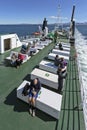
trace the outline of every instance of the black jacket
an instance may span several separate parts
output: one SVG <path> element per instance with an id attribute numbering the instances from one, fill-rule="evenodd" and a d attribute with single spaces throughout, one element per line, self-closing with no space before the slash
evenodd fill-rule
<path id="1" fill-rule="evenodd" d="M 32 80 L 30 86 L 30 90 L 31 92 L 34 88 L 34 91 L 38 93 L 39 92 L 41 88 L 41 84 L 39 80 L 38 81 L 38 82 L 35 86 L 34 84 L 34 80 Z"/>

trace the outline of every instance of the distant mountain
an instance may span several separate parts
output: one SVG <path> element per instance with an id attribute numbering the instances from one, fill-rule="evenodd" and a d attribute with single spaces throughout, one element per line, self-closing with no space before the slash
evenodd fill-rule
<path id="1" fill-rule="evenodd" d="M 83 22 L 81 23 L 77 22 L 76 25 L 87 25 L 87 22 Z"/>

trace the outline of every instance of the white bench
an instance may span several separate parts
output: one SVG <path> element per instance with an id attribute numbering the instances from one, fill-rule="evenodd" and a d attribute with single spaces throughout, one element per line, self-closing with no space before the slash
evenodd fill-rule
<path id="1" fill-rule="evenodd" d="M 50 43 L 47 41 L 40 41 L 39 44 L 41 45 L 48 46 Z"/>
<path id="2" fill-rule="evenodd" d="M 31 73 L 31 79 L 38 78 L 39 78 L 40 82 L 45 85 L 55 89 L 58 89 L 58 75 L 52 73 L 42 70 L 35 68 Z"/>
<path id="3" fill-rule="evenodd" d="M 18 58 L 18 52 L 12 51 L 11 50 L 10 56 L 5 58 L 5 60 L 9 61 L 10 62 L 11 62 L 11 58 L 14 52 Z M 21 54 L 25 56 L 25 58 L 22 63 L 28 62 L 26 61 L 28 60 L 32 57 L 27 55 L 27 54 Z"/>
<path id="4" fill-rule="evenodd" d="M 34 52 L 33 55 L 36 55 L 39 51 L 38 49 L 35 54 Z"/>
<path id="5" fill-rule="evenodd" d="M 62 46 L 65 47 L 69 47 L 70 49 L 70 44 L 68 43 L 62 43 Z M 58 43 L 57 45 L 59 45 Z"/>
<path id="6" fill-rule="evenodd" d="M 36 47 L 34 48 L 30 48 L 30 49 L 27 53 L 29 56 L 31 51 L 32 53 L 32 55 L 36 55 L 39 51 Z M 32 52 L 37 51 L 34 53 Z"/>
<path id="7" fill-rule="evenodd" d="M 54 63 L 53 63 L 49 61 L 42 60 L 39 64 L 39 68 L 53 73 L 57 74 L 57 72 L 58 66 L 55 66 Z"/>
<path id="8" fill-rule="evenodd" d="M 45 49 L 44 48 L 45 46 L 40 44 L 37 44 L 35 48 L 39 50 Z"/>
<path id="9" fill-rule="evenodd" d="M 63 47 L 63 50 L 66 51 L 70 51 L 70 48 L 68 47 Z M 55 46 L 55 49 L 59 49 L 59 46 Z"/>
<path id="10" fill-rule="evenodd" d="M 59 119 L 61 109 L 62 97 L 61 95 L 51 91 L 42 87 L 41 86 L 40 94 L 39 94 L 37 99 L 36 102 L 36 107 L 49 115 L 50 115 L 55 118 L 58 119 Z M 23 81 L 23 82 L 17 89 L 17 98 L 18 98 L 23 101 L 27 103 L 28 103 L 28 96 L 23 96 L 22 93 L 23 89 L 26 84 L 26 83 L 30 83 L 27 81 Z"/>
<path id="11" fill-rule="evenodd" d="M 65 56 L 69 56 L 70 52 L 68 51 L 66 51 L 54 49 L 53 48 L 52 53 L 63 55 Z"/>
<path id="12" fill-rule="evenodd" d="M 53 60 L 54 60 L 57 54 L 53 53 L 49 53 L 48 58 L 48 59 Z M 69 56 L 59 55 L 58 54 L 59 58 L 63 57 L 66 61 L 69 61 Z"/>

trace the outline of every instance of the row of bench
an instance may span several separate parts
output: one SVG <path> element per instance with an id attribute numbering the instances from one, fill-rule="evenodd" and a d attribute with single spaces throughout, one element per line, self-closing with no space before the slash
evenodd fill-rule
<path id="1" fill-rule="evenodd" d="M 39 68 L 35 68 L 31 73 L 31 79 L 38 78 L 39 78 L 40 82 L 43 84 L 41 90 L 40 89 L 39 95 L 36 101 L 36 107 L 46 113 L 57 119 L 59 119 L 60 111 L 61 111 L 62 95 L 59 94 L 48 89 L 50 87 L 56 89 L 58 89 L 58 75 L 56 73 L 57 67 L 50 61 L 46 61 L 42 60 L 39 64 Z M 21 99 L 22 100 L 27 103 L 28 103 L 28 96 L 22 96 L 22 92 L 24 87 L 27 82 L 29 83 L 29 81 L 24 80 L 21 85 L 17 88 L 17 98 Z M 43 85 L 45 85 L 49 87 L 45 88 L 44 89 Z M 67 43 L 66 47 L 67 45 L 67 48 L 71 48 L 70 47 Z M 65 57 L 67 57 L 67 60 L 69 60 L 69 55 Z M 61 55 L 61 57 L 64 57 L 64 55 Z M 50 53 L 48 56 L 49 58 Z M 65 45 L 64 43 L 63 45 Z M 58 49 L 57 51 L 59 51 Z M 52 54 L 54 54 L 53 52 Z M 66 53 L 66 50 L 65 51 Z"/>
<path id="2" fill-rule="evenodd" d="M 33 55 L 36 55 L 39 51 L 40 50 L 44 49 L 46 45 L 47 46 L 53 41 L 49 40 L 45 40 L 47 41 L 40 41 L 42 42 L 38 41 L 39 42 L 35 48 L 36 49 L 36 53 L 33 53 Z M 13 53 L 18 57 L 19 52 L 11 51 L 10 55 L 9 56 L 5 58 L 6 62 L 12 63 L 11 62 L 11 58 L 13 54 Z M 22 54 L 24 57 L 24 59 L 22 63 L 24 63 L 28 61 L 31 57 L 32 56 L 29 56 L 26 54 L 19 53 Z M 33 49 L 32 47 L 31 50 Z M 26 42 L 26 44 L 27 44 L 27 43 Z"/>

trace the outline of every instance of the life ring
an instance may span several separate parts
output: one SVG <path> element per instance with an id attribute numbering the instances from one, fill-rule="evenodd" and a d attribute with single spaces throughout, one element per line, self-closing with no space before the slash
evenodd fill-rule
<path id="1" fill-rule="evenodd" d="M 32 34 L 36 35 L 40 35 L 40 32 L 35 32 Z"/>

